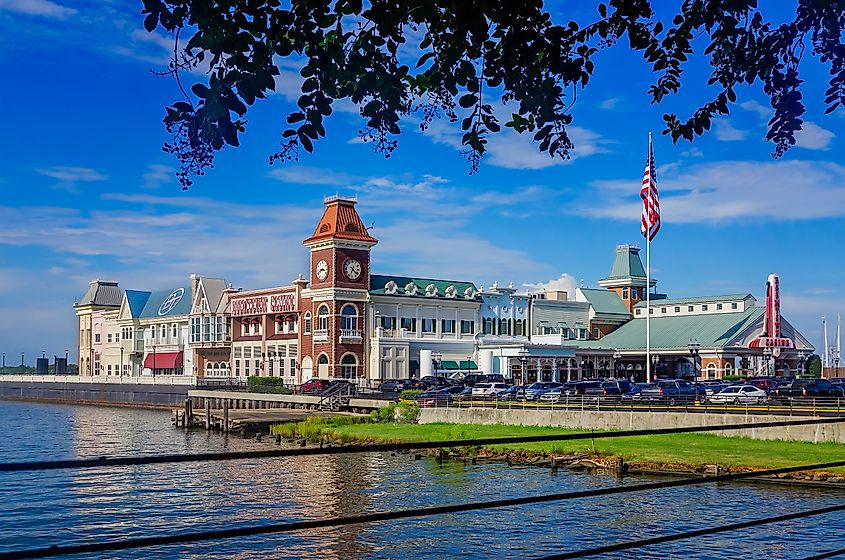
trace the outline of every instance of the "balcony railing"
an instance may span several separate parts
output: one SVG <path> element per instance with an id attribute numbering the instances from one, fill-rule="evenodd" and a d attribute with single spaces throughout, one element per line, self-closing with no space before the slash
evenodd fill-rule
<path id="1" fill-rule="evenodd" d="M 313 341 L 328 341 L 328 329 L 315 329 L 313 332 Z"/>
<path id="2" fill-rule="evenodd" d="M 341 329 L 341 339 L 361 339 L 361 329 Z"/>

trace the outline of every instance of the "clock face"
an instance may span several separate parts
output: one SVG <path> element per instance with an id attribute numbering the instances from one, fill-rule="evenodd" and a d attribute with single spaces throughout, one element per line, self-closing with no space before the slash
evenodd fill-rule
<path id="1" fill-rule="evenodd" d="M 360 262 L 354 259 L 348 259 L 344 264 L 344 271 L 346 276 L 351 280 L 357 280 L 361 276 L 362 270 L 362 266 Z"/>
<path id="2" fill-rule="evenodd" d="M 322 281 L 326 279 L 328 275 L 328 263 L 324 260 L 322 260 L 317 263 L 315 270 L 317 278 Z"/>

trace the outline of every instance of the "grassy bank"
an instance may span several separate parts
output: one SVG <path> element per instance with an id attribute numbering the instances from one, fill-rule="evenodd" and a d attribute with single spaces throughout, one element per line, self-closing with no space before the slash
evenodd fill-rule
<path id="1" fill-rule="evenodd" d="M 622 458 L 627 464 L 644 469 L 671 469 L 696 470 L 704 465 L 717 464 L 725 467 L 776 468 L 805 464 L 837 461 L 845 459 L 845 444 L 755 440 L 747 438 L 722 437 L 709 434 L 675 434 L 671 435 L 489 446 L 483 449 L 471 449 L 465 454 L 520 461 L 533 458 L 569 455 L 585 455 L 597 458 Z M 315 418 L 302 423 L 274 426 L 273 433 L 288 437 L 296 437 L 317 440 L 321 439 L 346 443 L 379 442 L 422 442 L 464 439 L 574 433 L 579 431 L 557 428 L 501 425 L 364 423 L 345 418 L 324 420 Z"/>

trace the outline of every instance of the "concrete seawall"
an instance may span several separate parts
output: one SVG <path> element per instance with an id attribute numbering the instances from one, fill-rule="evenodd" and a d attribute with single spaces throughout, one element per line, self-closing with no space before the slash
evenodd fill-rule
<path id="1" fill-rule="evenodd" d="M 807 417 L 772 415 L 713 414 L 674 412 L 587 411 L 494 409 L 474 408 L 423 408 L 420 413 L 419 423 L 496 424 L 560 427 L 587 430 L 623 430 L 713 426 L 723 424 L 759 423 L 811 419 Z M 730 437 L 746 437 L 754 439 L 845 443 L 845 423 L 767 428 L 752 428 L 710 433 Z"/>
<path id="2" fill-rule="evenodd" d="M 170 407 L 181 405 L 187 396 L 190 385 L 162 383 L 134 383 L 126 381 L 118 383 L 91 381 L 76 379 L 72 381 L 34 380 L 0 378 L 0 399 L 72 403 Z"/>

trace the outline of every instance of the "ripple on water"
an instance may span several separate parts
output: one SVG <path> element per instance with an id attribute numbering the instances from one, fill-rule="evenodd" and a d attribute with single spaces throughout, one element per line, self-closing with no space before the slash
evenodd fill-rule
<path id="1" fill-rule="evenodd" d="M 407 454 L 366 454 L 351 456 L 290 458 L 28 473 L 0 474 L 0 551 L 95 540 L 147 536 L 446 504 L 638 483 L 641 479 L 567 472 L 499 464 L 415 461 Z M 838 504 L 844 495 L 813 489 L 745 483 L 658 491 L 319 530 L 297 533 L 111 553 L 108 558 L 312 558 L 317 559 L 524 558 Z M 186 432 L 170 426 L 168 412 L 102 407 L 0 402 L 0 461 L 47 460 L 98 456 L 259 449 L 264 445 L 202 431 Z M 720 534 L 609 556 L 615 558 L 773 559 L 798 557 L 840 546 L 838 541 L 845 524 L 836 514 L 726 534 Z"/>

